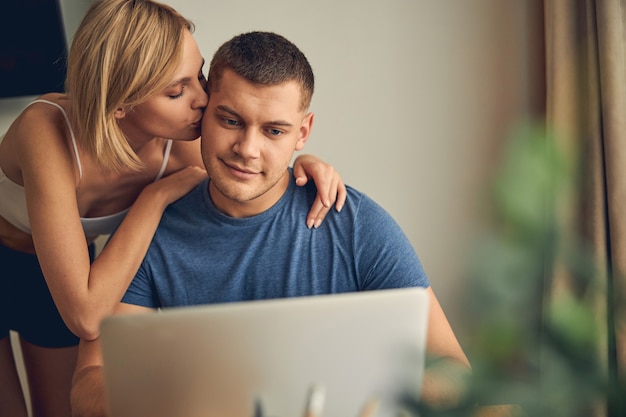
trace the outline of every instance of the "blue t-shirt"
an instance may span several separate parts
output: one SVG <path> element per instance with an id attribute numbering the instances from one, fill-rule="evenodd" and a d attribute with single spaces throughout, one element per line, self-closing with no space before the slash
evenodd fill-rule
<path id="1" fill-rule="evenodd" d="M 340 213 L 331 210 L 319 228 L 306 228 L 306 216 L 318 192 L 311 180 L 305 187 L 296 186 L 292 175 L 287 191 L 275 205 L 261 214 L 247 218 L 231 218 L 218 211 L 213 204 L 208 192 L 208 179 L 166 209 L 143 263 L 124 297 L 122 302 L 155 308 L 372 290 L 417 286 L 428 287 L 429 281 L 411 244 L 398 225 L 387 212 L 367 196 L 348 186 L 346 204 Z"/>

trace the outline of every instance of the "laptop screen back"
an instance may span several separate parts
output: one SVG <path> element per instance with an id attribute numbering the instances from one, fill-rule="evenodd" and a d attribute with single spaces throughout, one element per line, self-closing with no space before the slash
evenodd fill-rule
<path id="1" fill-rule="evenodd" d="M 362 406 L 375 395 L 383 402 L 377 416 L 385 415 L 389 400 L 402 389 L 419 390 L 423 374 L 428 305 L 428 296 L 423 288 L 401 289 L 175 308 L 147 314 L 113 316 L 103 320 L 101 338 L 104 363 L 106 395 L 113 417 L 194 417 L 198 416 L 241 417 L 303 417 L 311 387 L 320 385 L 325 393 L 323 417 L 357 417 Z"/>

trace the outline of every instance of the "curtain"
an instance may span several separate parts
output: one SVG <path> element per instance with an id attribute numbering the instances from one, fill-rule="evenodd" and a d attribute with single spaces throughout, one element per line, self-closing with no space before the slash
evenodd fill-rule
<path id="1" fill-rule="evenodd" d="M 573 173 L 574 185 L 568 195 L 568 205 L 559 213 L 563 234 L 578 234 L 589 253 L 593 266 L 592 279 L 577 279 L 577 272 L 567 268 L 557 269 L 550 278 L 545 294 L 547 305 L 564 293 L 569 293 L 593 310 L 598 338 L 595 351 L 587 354 L 597 356 L 597 361 L 610 383 L 605 400 L 594 409 L 595 415 L 613 417 L 626 415 L 623 396 L 620 392 L 626 377 L 626 157 L 626 0 L 544 0 L 546 86 L 546 123 L 555 133 L 555 141 L 571 156 L 576 169 Z"/>

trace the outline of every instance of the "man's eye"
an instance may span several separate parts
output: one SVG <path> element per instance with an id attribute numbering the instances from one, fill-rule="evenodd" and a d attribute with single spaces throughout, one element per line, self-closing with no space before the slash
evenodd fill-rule
<path id="1" fill-rule="evenodd" d="M 240 123 L 236 120 L 232 119 L 223 119 L 225 124 L 226 124 L 230 126 L 238 126 L 239 124 Z"/>
<path id="2" fill-rule="evenodd" d="M 278 136 L 282 134 L 283 132 L 281 130 L 275 129 L 269 129 L 269 131 L 270 135 L 274 136 Z"/>

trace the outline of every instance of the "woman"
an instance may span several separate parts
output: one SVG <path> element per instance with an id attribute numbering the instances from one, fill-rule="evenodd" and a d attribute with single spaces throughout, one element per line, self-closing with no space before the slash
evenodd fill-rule
<path id="1" fill-rule="evenodd" d="M 193 25 L 168 6 L 147 0 L 100 0 L 92 5 L 75 34 L 68 61 L 67 94 L 45 94 L 26 108 L 11 125 L 0 144 L 0 258 L 4 272 L 0 281 L 0 415 L 27 415 L 13 360 L 8 330 L 17 330 L 26 366 L 34 416 L 69 416 L 69 390 L 79 336 L 88 340 L 97 337 L 100 320 L 114 309 L 138 269 L 165 207 L 182 196 L 205 177 L 199 147 L 200 122 L 207 99 L 202 57 L 191 35 Z M 297 160 L 293 170 L 301 185 L 307 181 L 305 172 L 315 178 L 320 194 L 306 220 L 309 225 L 319 224 L 336 196 L 339 210 L 345 198 L 345 186 L 332 168 L 312 156 Z M 95 260 L 92 243 L 97 236 L 115 231 Z"/>

